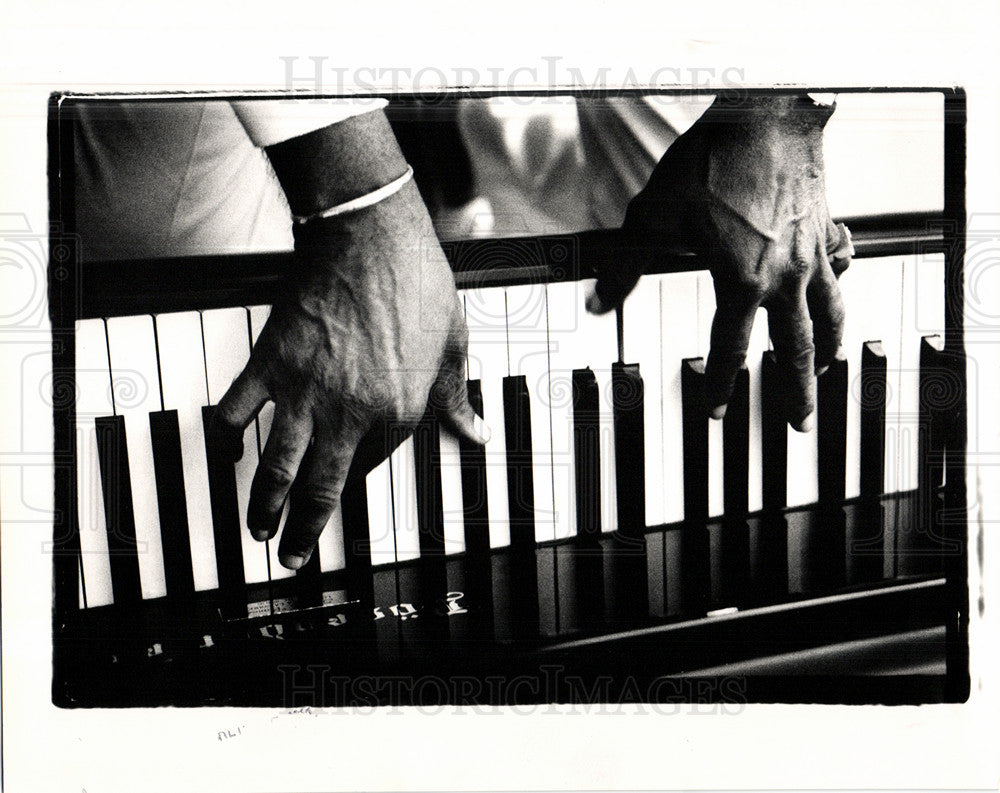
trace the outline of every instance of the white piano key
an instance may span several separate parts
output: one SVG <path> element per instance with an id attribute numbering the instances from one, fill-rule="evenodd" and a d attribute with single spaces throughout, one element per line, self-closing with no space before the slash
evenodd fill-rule
<path id="1" fill-rule="evenodd" d="M 491 547 L 504 547 L 510 543 L 502 379 L 509 373 L 504 290 L 500 288 L 466 290 L 462 293 L 469 333 L 469 353 L 468 357 L 469 379 L 481 381 L 484 409 L 484 419 L 491 431 L 491 438 L 485 447 L 485 455 L 490 541 Z"/>
<path id="2" fill-rule="evenodd" d="M 279 522 L 278 534 L 266 544 L 272 579 L 290 578 L 295 572 L 282 567 L 278 559 L 278 548 L 285 521 L 287 517 L 288 508 L 287 503 Z M 261 410 L 256 420 L 259 443 L 258 452 L 262 453 L 271 429 L 275 407 L 273 401 L 268 401 Z M 266 305 L 249 306 L 251 346 L 255 344 L 270 313 L 271 307 Z M 326 569 L 322 548 L 326 545 L 332 532 L 328 531 L 330 522 L 321 535 L 318 545 L 321 558 L 321 569 Z M 334 537 L 334 543 L 339 541 Z"/>
<path id="3" fill-rule="evenodd" d="M 708 503 L 709 517 L 721 516 L 724 512 L 724 500 L 723 428 L 723 421 L 710 420 L 708 438 L 709 460 Z M 713 279 L 709 272 L 701 271 L 697 275 L 698 315 L 697 320 L 698 355 L 707 360 L 710 350 L 711 329 L 716 308 L 716 304 Z"/>
<path id="4" fill-rule="evenodd" d="M 555 539 L 574 535 L 576 527 L 572 394 L 572 371 L 574 367 L 574 342 L 581 343 L 583 334 L 574 315 L 581 304 L 574 284 L 554 284 L 546 287 L 548 309 L 552 322 L 549 331 L 549 391 L 546 402 L 550 416 L 553 501 L 554 510 L 553 523 Z"/>
<path id="5" fill-rule="evenodd" d="M 623 304 L 623 327 L 624 364 L 638 364 L 644 387 L 645 522 L 648 527 L 664 523 L 665 509 L 665 493 L 663 412 L 664 406 L 662 359 L 664 352 L 661 324 L 661 311 L 660 276 L 642 277 Z M 666 439 L 667 444 L 674 442 L 680 447 L 681 437 L 679 430 L 674 441 Z M 676 408 L 679 422 L 680 404 L 679 390 Z M 679 382 L 680 361 L 678 357 L 677 368 Z"/>
<path id="6" fill-rule="evenodd" d="M 75 331 L 76 367 L 77 477 L 78 522 L 83 584 L 88 608 L 113 603 L 111 576 L 103 496 L 97 448 L 96 428 L 94 421 L 97 417 L 113 415 L 110 369 L 104 320 L 94 319 L 77 322 Z"/>
<path id="7" fill-rule="evenodd" d="M 899 489 L 896 474 L 898 468 L 899 402 L 901 356 L 901 331 L 903 319 L 903 260 L 900 256 L 859 260 L 840 277 L 841 289 L 846 309 L 844 343 L 849 369 L 847 465 L 846 470 L 846 495 L 850 497 L 860 492 L 860 370 L 861 348 L 865 341 L 881 340 L 887 363 L 885 474 L 884 488 L 888 493 Z"/>
<path id="8" fill-rule="evenodd" d="M 661 345 L 661 360 L 658 379 L 654 379 L 656 368 L 649 377 L 644 375 L 646 387 L 647 497 L 648 503 L 650 444 L 659 452 L 663 471 L 660 489 L 663 504 L 660 522 L 673 523 L 683 520 L 683 473 L 684 469 L 681 378 L 682 360 L 705 354 L 699 342 L 698 301 L 699 273 L 679 273 L 657 278 L 658 313 L 660 317 L 660 332 L 656 335 Z M 651 406 L 660 419 L 650 428 L 649 421 Z M 629 342 L 629 314 L 626 314 L 626 346 Z M 657 437 L 654 433 L 659 426 L 661 435 Z"/>
<path id="9" fill-rule="evenodd" d="M 787 504 L 791 507 L 815 503 L 818 499 L 818 456 L 817 433 L 815 425 L 809 432 L 801 433 L 793 430 L 789 427 L 787 435 Z"/>
<path id="10" fill-rule="evenodd" d="M 614 312 L 597 317 L 587 312 L 584 305 L 585 297 L 594 281 L 577 282 L 551 284 L 547 287 L 550 323 L 551 370 L 550 383 L 552 414 L 552 454 L 554 470 L 555 536 L 561 538 L 575 535 L 577 525 L 575 479 L 575 451 L 573 431 L 572 370 L 589 367 L 595 374 L 600 401 L 601 507 L 602 531 L 614 531 L 617 523 L 611 371 L 611 364 L 617 360 L 616 318 Z"/>
<path id="11" fill-rule="evenodd" d="M 553 498 L 552 448 L 549 369 L 550 361 L 548 329 L 549 317 L 545 285 L 532 284 L 507 288 L 507 312 L 511 374 L 525 376 L 531 407 L 531 432 L 535 535 L 537 543 L 555 538 L 555 508 Z"/>
<path id="12" fill-rule="evenodd" d="M 943 254 L 933 253 L 914 257 L 913 262 L 914 275 L 906 294 L 906 299 L 914 303 L 914 330 L 918 336 L 937 335 L 945 335 L 945 318 L 944 307 L 945 301 L 944 276 L 945 266 Z"/>
<path id="13" fill-rule="evenodd" d="M 746 363 L 749 377 L 749 453 L 748 476 L 748 509 L 752 512 L 762 509 L 762 467 L 761 463 L 762 445 L 762 410 L 766 409 L 761 400 L 761 374 L 763 353 L 769 348 L 769 343 L 766 310 L 760 307 L 756 313 L 754 324 L 749 343 Z"/>
<path id="14" fill-rule="evenodd" d="M 204 311 L 202 321 L 209 403 L 217 404 L 246 364 L 250 354 L 248 313 L 245 307 Z M 246 583 L 258 583 L 268 581 L 268 559 L 266 547 L 252 538 L 245 526 L 250 487 L 258 462 L 258 436 L 256 423 L 251 421 L 244 434 L 244 454 L 236 464 L 237 495 L 241 522 L 241 535 Z"/>
<path id="15" fill-rule="evenodd" d="M 218 588 L 218 583 L 203 423 L 201 408 L 209 403 L 208 398 L 200 313 L 193 311 L 159 315 L 155 318 L 164 410 L 177 410 L 183 467 L 185 494 L 195 590 L 200 591 Z"/>
<path id="16" fill-rule="evenodd" d="M 395 561 L 394 515 L 390 477 L 390 461 L 386 459 L 373 469 L 366 478 L 366 486 L 369 520 L 369 536 L 371 547 L 371 558 L 374 565 L 386 564 Z"/>
<path id="17" fill-rule="evenodd" d="M 155 337 L 152 316 L 113 317 L 107 321 L 108 344 L 116 413 L 124 417 L 137 547 L 137 558 L 143 599 L 166 596 L 166 584 L 149 419 L 149 414 L 162 409 Z"/>
<path id="18" fill-rule="evenodd" d="M 440 433 L 441 475 L 441 496 L 445 550 L 447 554 L 464 552 L 465 548 L 464 537 L 464 505 L 462 493 L 461 463 L 458 438 L 442 427 Z"/>
<path id="19" fill-rule="evenodd" d="M 920 349 L 921 337 L 935 333 L 934 325 L 943 325 L 944 287 L 943 277 L 944 271 L 943 256 L 906 257 L 902 262 L 900 363 L 898 378 L 897 481 L 896 490 L 915 489 L 918 485 L 918 442 L 920 415 L 919 390 Z M 933 320 L 934 306 L 942 313 L 938 322 Z M 921 321 L 921 317 L 931 317 L 925 326 Z"/>
<path id="20" fill-rule="evenodd" d="M 420 557 L 418 514 L 416 492 L 416 471 L 413 439 L 411 435 L 391 454 L 389 459 L 392 482 L 392 496 L 395 536 L 395 561 L 406 561 Z"/>

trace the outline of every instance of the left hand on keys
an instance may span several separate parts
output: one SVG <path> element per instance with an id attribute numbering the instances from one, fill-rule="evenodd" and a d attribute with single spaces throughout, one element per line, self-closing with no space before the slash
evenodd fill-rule
<path id="1" fill-rule="evenodd" d="M 771 339 L 787 386 L 787 419 L 794 429 L 807 432 L 812 426 L 816 400 L 815 373 L 821 373 L 839 353 L 845 313 L 836 278 L 848 267 L 853 250 L 846 226 L 833 223 L 827 207 L 822 154 L 822 132 L 835 106 L 820 104 L 805 96 L 719 97 L 697 122 L 668 149 L 643 190 L 630 203 L 623 227 L 627 239 L 654 233 L 700 254 L 708 263 L 714 279 L 717 307 L 711 331 L 711 348 L 706 368 L 706 398 L 713 417 L 721 418 L 744 360 L 757 307 L 767 308 Z M 641 275 L 641 264 L 626 257 L 618 268 L 601 272 L 587 308 L 600 314 L 622 303 Z"/>

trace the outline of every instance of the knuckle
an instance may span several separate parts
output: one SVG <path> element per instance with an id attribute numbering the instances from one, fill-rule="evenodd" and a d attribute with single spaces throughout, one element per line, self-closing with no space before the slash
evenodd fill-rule
<path id="1" fill-rule="evenodd" d="M 734 300 L 747 305 L 760 303 L 768 293 L 769 287 L 769 279 L 764 270 L 751 270 L 742 267 L 738 267 L 719 272 L 713 272 L 715 282 L 719 291 Z"/>
<path id="2" fill-rule="evenodd" d="M 310 483 L 309 491 L 305 498 L 310 510 L 320 514 L 333 512 L 338 506 L 340 501 L 340 489 L 334 485 L 323 483 Z"/>
<path id="3" fill-rule="evenodd" d="M 276 490 L 287 491 L 295 480 L 295 473 L 287 461 L 280 459 L 271 459 L 265 458 L 260 461 L 257 472 L 257 476 L 263 486 Z"/>

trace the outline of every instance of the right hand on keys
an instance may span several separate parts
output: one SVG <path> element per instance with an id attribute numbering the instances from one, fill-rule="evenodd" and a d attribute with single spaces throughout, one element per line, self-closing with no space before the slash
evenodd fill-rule
<path id="1" fill-rule="evenodd" d="M 853 250 L 846 226 L 834 224 L 827 209 L 822 154 L 822 131 L 835 106 L 819 104 L 804 95 L 720 98 L 666 152 L 643 190 L 630 203 L 623 228 L 627 238 L 638 239 L 653 233 L 701 255 L 710 264 L 718 305 L 711 330 L 711 348 L 706 368 L 706 399 L 713 417 L 721 419 L 746 353 L 757 307 L 767 308 L 771 339 L 787 386 L 787 419 L 794 429 L 807 432 L 813 424 L 816 387 L 814 372 L 822 372 L 839 352 L 845 313 L 836 278 L 848 267 Z M 600 314 L 621 304 L 641 276 L 641 263 L 624 257 L 619 267 L 601 272 L 587 309 Z"/>
<path id="2" fill-rule="evenodd" d="M 450 269 L 415 185 L 411 181 L 398 193 L 374 206 L 340 218 L 309 222 L 296 231 L 295 268 L 286 293 L 277 300 L 246 367 L 218 405 L 215 430 L 239 458 L 243 431 L 269 398 L 275 402 L 274 421 L 251 488 L 247 520 L 250 531 L 258 541 L 275 536 L 285 501 L 290 492 L 290 509 L 278 548 L 281 565 L 296 570 L 307 562 L 319 536 L 337 505 L 352 461 L 368 471 L 391 451 L 387 443 L 389 425 L 411 429 L 423 415 L 429 401 L 449 430 L 476 443 L 485 443 L 485 429 L 467 401 L 465 364 L 468 333 Z"/>

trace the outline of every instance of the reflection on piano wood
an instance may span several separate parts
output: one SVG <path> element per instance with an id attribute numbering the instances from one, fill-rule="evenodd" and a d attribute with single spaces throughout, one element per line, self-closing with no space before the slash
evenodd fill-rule
<path id="1" fill-rule="evenodd" d="M 91 265 L 52 286 L 56 370 L 74 382 L 76 400 L 56 407 L 57 493 L 54 698 L 60 704 L 215 703 L 293 705 L 570 700 L 606 680 L 608 698 L 657 699 L 669 675 L 756 673 L 731 690 L 719 687 L 709 696 L 767 700 L 914 701 L 947 698 L 962 688 L 953 634 L 965 531 L 943 517 L 962 503 L 964 372 L 947 290 L 960 286 L 961 248 L 940 215 L 850 219 L 859 256 L 842 281 L 848 312 L 846 356 L 818 379 L 818 428 L 808 435 L 789 432 L 780 417 L 782 392 L 761 317 L 724 422 L 709 422 L 702 399 L 703 364 L 715 301 L 710 278 L 693 256 L 659 257 L 655 239 L 648 242 L 649 271 L 616 317 L 590 317 L 582 308 L 587 279 L 620 254 L 616 232 L 448 243 L 470 330 L 468 395 L 494 432 L 485 450 L 460 442 L 428 419 L 373 472 L 355 471 L 309 565 L 295 575 L 277 565 L 274 545 L 255 543 L 244 528 L 250 481 L 270 428 L 270 407 L 246 429 L 243 457 L 234 467 L 205 441 L 212 409 L 243 365 L 268 313 L 263 300 L 281 274 L 282 254 Z M 800 659 L 841 650 L 842 663 L 809 683 L 773 683 L 768 658 L 787 676 Z M 854 648 L 895 647 L 879 678 L 847 684 Z M 356 682 L 401 676 L 408 687 L 358 691 Z M 528 679 L 525 686 L 486 685 Z"/>

